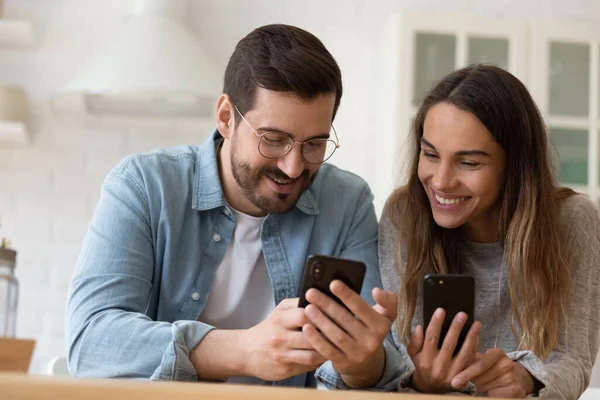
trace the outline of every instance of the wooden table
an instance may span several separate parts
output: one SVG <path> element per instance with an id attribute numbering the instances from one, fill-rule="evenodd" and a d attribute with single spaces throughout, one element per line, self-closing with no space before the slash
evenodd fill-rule
<path id="1" fill-rule="evenodd" d="M 272 387 L 233 385 L 207 383 L 156 382 L 125 380 L 80 379 L 19 374 L 0 374 L 0 400 L 76 400 L 80 399 L 91 400 L 107 399 L 114 400 L 161 400 L 165 399 L 174 400 L 194 400 L 217 399 L 221 400 L 242 399 L 329 400 L 383 400 L 387 399 L 410 400 L 439 400 L 447 397 L 428 395 L 417 395 L 394 393 L 380 393 L 364 391 L 329 391 L 309 389 L 276 388 Z"/>

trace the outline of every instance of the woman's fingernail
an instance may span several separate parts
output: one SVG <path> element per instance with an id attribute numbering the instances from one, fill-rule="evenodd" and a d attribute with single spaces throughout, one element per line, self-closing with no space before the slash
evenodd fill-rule
<path id="1" fill-rule="evenodd" d="M 443 317 L 444 311 L 444 309 L 442 308 L 437 308 L 434 314 L 435 314 L 435 316 L 439 318 Z"/>
<path id="2" fill-rule="evenodd" d="M 461 312 L 456 315 L 456 321 L 460 323 L 464 323 L 466 321 L 467 317 L 467 315 L 463 312 Z"/>
<path id="3" fill-rule="evenodd" d="M 460 379 L 456 378 L 451 381 L 451 383 L 454 388 L 458 388 L 462 387 L 461 383 L 462 383 Z"/>

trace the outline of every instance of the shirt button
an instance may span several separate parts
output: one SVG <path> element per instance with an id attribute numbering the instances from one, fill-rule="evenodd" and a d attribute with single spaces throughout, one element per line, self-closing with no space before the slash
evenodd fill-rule
<path id="1" fill-rule="evenodd" d="M 216 242 L 219 242 L 221 240 L 221 236 L 220 235 L 215 233 L 213 236 L 213 240 Z"/>
<path id="2" fill-rule="evenodd" d="M 196 292 L 194 292 L 191 296 L 194 301 L 196 301 L 200 299 L 200 294 Z"/>
<path id="3" fill-rule="evenodd" d="M 224 208 L 224 211 L 223 211 L 226 216 L 230 216 L 231 215 L 231 211 L 227 208 Z"/>

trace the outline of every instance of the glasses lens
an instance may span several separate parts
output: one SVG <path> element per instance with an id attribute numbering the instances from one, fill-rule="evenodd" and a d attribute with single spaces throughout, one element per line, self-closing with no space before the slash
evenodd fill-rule
<path id="1" fill-rule="evenodd" d="M 261 136 L 259 144 L 259 151 L 264 157 L 271 158 L 276 158 L 280 157 L 284 155 L 292 148 L 294 143 L 292 139 L 288 136 L 283 134 L 277 133 L 267 132 Z"/>
<path id="2" fill-rule="evenodd" d="M 303 150 L 303 156 L 308 163 L 316 164 L 321 163 L 327 160 L 332 156 L 336 149 L 336 145 L 335 141 L 328 139 L 313 139 L 304 143 Z"/>

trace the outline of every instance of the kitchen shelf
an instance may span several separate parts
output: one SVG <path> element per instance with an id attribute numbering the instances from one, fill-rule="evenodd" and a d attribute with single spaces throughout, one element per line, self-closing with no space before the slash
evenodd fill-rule
<path id="1" fill-rule="evenodd" d="M 17 19 L 0 18 L 0 48 L 4 49 L 8 48 L 12 49 L 27 48 L 32 46 L 34 42 L 34 35 L 33 26 L 30 21 Z"/>

